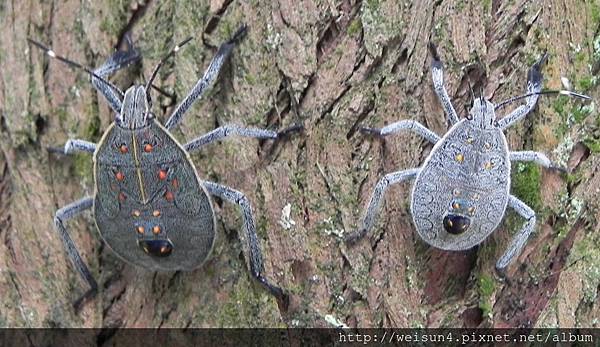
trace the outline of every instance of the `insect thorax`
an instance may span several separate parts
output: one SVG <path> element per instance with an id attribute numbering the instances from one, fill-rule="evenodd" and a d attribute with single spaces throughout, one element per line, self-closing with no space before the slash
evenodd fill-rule
<path id="1" fill-rule="evenodd" d="M 120 114 L 116 118 L 116 122 L 120 127 L 128 129 L 138 129 L 150 125 L 152 118 L 149 105 L 148 98 L 145 87 L 140 85 L 134 85 L 128 89 L 125 93 Z"/>
<path id="2" fill-rule="evenodd" d="M 486 129 L 490 130 L 495 128 L 496 119 L 495 112 L 495 105 L 483 97 L 474 99 L 472 107 L 469 112 L 469 118 L 473 126 L 482 129 Z"/>

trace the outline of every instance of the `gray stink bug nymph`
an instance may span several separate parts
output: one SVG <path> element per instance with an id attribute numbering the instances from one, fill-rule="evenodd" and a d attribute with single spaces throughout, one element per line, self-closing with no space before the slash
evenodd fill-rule
<path id="1" fill-rule="evenodd" d="M 242 193 L 222 185 L 202 180 L 198 176 L 189 154 L 208 144 L 232 135 L 266 139 L 276 139 L 300 127 L 292 127 L 280 132 L 233 126 L 223 126 L 182 145 L 170 133 L 180 122 L 195 100 L 201 97 L 214 82 L 236 43 L 246 34 L 246 26 L 242 26 L 229 41 L 221 45 L 203 76 L 173 112 L 163 127 L 156 119 L 151 111 L 150 88 L 160 66 L 191 38 L 177 45 L 156 67 L 146 85 L 135 85 L 123 92 L 106 80 L 107 75 L 141 58 L 130 42 L 128 51 L 117 51 L 99 68 L 93 71 L 58 55 L 48 48 L 34 41 L 29 41 L 44 50 L 49 56 L 85 70 L 91 75 L 93 85 L 108 101 L 116 117 L 97 144 L 73 138 L 66 143 L 64 153 L 82 152 L 93 153 L 95 193 L 61 208 L 56 212 L 54 223 L 70 258 L 80 274 L 90 286 L 90 290 L 75 302 L 76 310 L 87 299 L 95 295 L 98 286 L 64 226 L 65 222 L 86 210 L 93 209 L 95 222 L 102 238 L 117 255 L 127 262 L 155 271 L 192 270 L 201 266 L 210 255 L 215 237 L 216 222 L 210 194 L 239 205 L 243 212 L 245 238 L 248 242 L 249 267 L 252 276 L 285 306 L 287 302 L 287 295 L 263 276 L 262 258 L 250 203 Z"/>
<path id="2" fill-rule="evenodd" d="M 362 228 L 346 237 L 346 242 L 353 242 L 364 236 L 372 226 L 385 190 L 391 185 L 410 179 L 415 179 L 410 204 L 412 217 L 417 233 L 428 244 L 440 249 L 457 251 L 469 249 L 481 243 L 499 226 L 508 205 L 525 219 L 525 223 L 512 240 L 508 248 L 496 263 L 496 269 L 503 270 L 520 251 L 534 229 L 536 221 L 535 212 L 518 198 L 509 193 L 511 161 L 532 161 L 547 168 L 554 166 L 544 154 L 531 151 L 510 152 L 503 131 L 533 111 L 540 94 L 556 93 L 584 98 L 590 97 L 568 91 L 542 91 L 542 79 L 541 68 L 546 59 L 547 54 L 531 67 L 528 73 L 527 93 L 495 105 L 481 94 L 479 98 L 474 98 L 473 105 L 465 119 L 460 120 L 443 85 L 443 72 L 442 65 L 434 45 L 430 45 L 430 52 L 433 57 L 432 72 L 434 89 L 452 126 L 441 138 L 418 122 L 410 120 L 402 120 L 379 129 L 362 127 L 362 132 L 382 137 L 405 130 L 410 130 L 422 136 L 435 145 L 421 167 L 391 173 L 384 176 L 376 186 L 365 214 Z M 501 119 L 496 119 L 495 111 L 509 103 L 521 99 L 526 99 L 526 103 Z"/>

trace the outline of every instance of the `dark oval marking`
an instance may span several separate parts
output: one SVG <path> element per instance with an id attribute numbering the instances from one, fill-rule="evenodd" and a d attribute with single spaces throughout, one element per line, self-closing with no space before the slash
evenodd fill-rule
<path id="1" fill-rule="evenodd" d="M 169 256 L 172 252 L 173 248 L 173 244 L 168 240 L 142 240 L 138 242 L 139 246 L 143 249 L 145 253 L 155 257 L 165 257 Z"/>
<path id="2" fill-rule="evenodd" d="M 454 235 L 458 235 L 463 233 L 469 228 L 470 224 L 470 219 L 467 217 L 451 214 L 449 214 L 444 217 L 443 222 L 444 227 L 447 232 Z"/>

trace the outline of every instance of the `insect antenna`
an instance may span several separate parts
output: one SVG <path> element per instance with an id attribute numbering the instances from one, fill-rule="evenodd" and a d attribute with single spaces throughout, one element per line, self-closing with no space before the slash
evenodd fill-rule
<path id="1" fill-rule="evenodd" d="M 177 53 L 181 47 L 191 41 L 193 37 L 189 37 L 177 44 L 173 48 L 168 54 L 161 59 L 154 69 L 152 73 L 150 78 L 146 84 L 146 90 L 149 104 L 151 104 L 151 100 L 149 90 L 152 86 L 153 87 L 161 92 L 160 88 L 156 87 L 152 85 L 153 82 L 156 77 L 159 70 L 169 58 Z"/>
<path id="2" fill-rule="evenodd" d="M 564 95 L 572 97 L 575 97 L 587 100 L 591 100 L 591 97 L 586 95 L 566 90 L 548 90 L 544 91 L 536 92 L 513 97 L 510 98 L 502 102 L 495 106 L 495 111 L 511 103 L 531 96 L 538 95 Z"/>
<path id="3" fill-rule="evenodd" d="M 163 89 L 159 87 L 154 84 L 152 84 L 151 87 L 158 92 L 166 97 L 171 99 L 175 99 L 176 97 L 174 94 L 170 93 Z"/>
<path id="4" fill-rule="evenodd" d="M 467 79 L 467 83 L 469 88 L 472 100 L 473 103 L 475 99 L 475 96 L 471 82 L 470 76 L 467 71 L 466 75 Z"/>
<path id="5" fill-rule="evenodd" d="M 41 49 L 44 50 L 45 54 L 52 58 L 54 58 L 70 66 L 81 69 L 101 81 L 112 89 L 119 94 L 121 98 L 125 95 L 120 89 L 113 84 L 97 74 L 90 69 L 76 62 L 56 54 L 53 50 L 38 42 L 32 39 L 28 38 L 27 39 L 28 42 Z"/>
<path id="6" fill-rule="evenodd" d="M 480 86 L 480 93 L 479 97 L 481 101 L 484 111 L 486 111 L 487 105 L 485 101 L 484 90 L 483 86 Z"/>

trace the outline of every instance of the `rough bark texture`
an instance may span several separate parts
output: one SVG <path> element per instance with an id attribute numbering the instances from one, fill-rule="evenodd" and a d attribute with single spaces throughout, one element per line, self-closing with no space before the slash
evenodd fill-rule
<path id="1" fill-rule="evenodd" d="M 470 104 L 468 78 L 496 102 L 524 92 L 528 67 L 546 51 L 551 55 L 543 70 L 546 89 L 560 88 L 562 76 L 569 80 L 573 88 L 597 97 L 597 75 L 600 58 L 600 2 L 567 0 L 459 1 L 332 0 L 328 1 L 179 1 L 138 3 L 134 1 L 2 1 L 0 6 L 0 326 L 21 327 L 75 326 L 100 327 L 330 326 L 340 324 L 365 327 L 600 326 L 600 224 L 600 117 L 593 105 L 561 97 L 542 97 L 535 112 L 506 132 L 512 150 L 540 150 L 571 169 L 567 174 L 523 164 L 513 165 L 512 192 L 538 211 L 538 224 L 524 251 L 508 269 L 508 283 L 494 276 L 494 264 L 524 220 L 508 210 L 504 223 L 480 246 L 466 252 L 445 252 L 426 246 L 415 233 L 408 210 L 410 183 L 391 187 L 371 236 L 352 248 L 342 244 L 338 235 L 355 229 L 377 180 L 385 173 L 419 166 L 432 148 L 420 137 L 407 133 L 376 141 L 357 132 L 358 125 L 381 126 L 402 119 L 418 120 L 440 135 L 446 131 L 445 116 L 432 88 L 427 43 L 436 41 L 446 69 L 446 86 L 461 116 Z M 49 59 L 26 43 L 26 37 L 38 38 L 63 54 L 88 66 L 99 66 L 130 31 L 145 60 L 112 79 L 122 89 L 146 76 L 173 44 L 192 34 L 196 38 L 161 70 L 157 84 L 181 99 L 203 73 L 216 48 L 243 22 L 250 26 L 249 36 L 238 46 L 210 96 L 195 104 L 174 136 L 183 141 L 227 123 L 279 129 L 302 121 L 305 133 L 279 143 L 236 138 L 212 145 L 193 157 L 200 175 L 246 193 L 253 204 L 268 277 L 292 293 L 289 311 L 280 311 L 274 299 L 249 277 L 240 238 L 241 218 L 236 206 L 217 202 L 218 240 L 210 262 L 192 273 L 151 273 L 123 263 L 102 243 L 89 212 L 67 224 L 74 239 L 100 285 L 100 294 L 77 315 L 70 305 L 86 288 L 69 262 L 52 222 L 56 208 L 93 192 L 90 155 L 66 157 L 47 152 L 47 147 L 62 146 L 69 137 L 97 141 L 113 117 L 105 100 L 94 91 L 86 74 Z M 164 121 L 173 108 L 168 98 L 161 96 L 154 110 Z"/>

